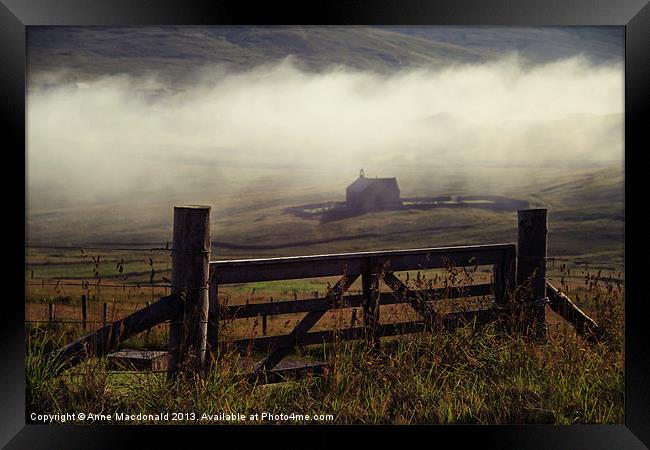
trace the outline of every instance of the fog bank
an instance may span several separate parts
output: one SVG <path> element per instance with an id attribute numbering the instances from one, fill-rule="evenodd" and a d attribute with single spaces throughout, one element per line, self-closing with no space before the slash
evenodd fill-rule
<path id="1" fill-rule="evenodd" d="M 77 198 L 81 201 L 124 196 L 137 189 L 154 195 L 197 187 L 208 169 L 220 172 L 225 190 L 237 191 L 243 173 L 250 173 L 249 184 L 259 169 L 301 182 L 315 166 L 355 174 L 361 166 L 372 175 L 391 176 L 391 167 L 434 168 L 441 165 L 475 163 L 507 165 L 560 161 L 570 164 L 623 162 L 623 63 L 593 66 L 580 56 L 526 69 L 514 56 L 486 64 L 412 70 L 387 75 L 336 67 L 318 74 L 302 72 L 290 58 L 279 64 L 259 66 L 250 71 L 231 73 L 218 65 L 197 75 L 198 83 L 179 91 L 172 91 L 154 78 L 106 77 L 96 81 L 29 90 L 27 97 L 27 188 L 30 195 L 48 194 L 53 200 Z"/>

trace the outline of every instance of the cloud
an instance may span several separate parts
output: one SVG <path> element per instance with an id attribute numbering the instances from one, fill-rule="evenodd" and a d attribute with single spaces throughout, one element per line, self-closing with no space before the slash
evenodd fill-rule
<path id="1" fill-rule="evenodd" d="M 297 180 L 310 167 L 343 167 L 355 173 L 359 167 L 373 167 L 382 175 L 390 175 L 391 165 L 412 165 L 422 168 L 481 161 L 494 164 L 537 163 L 555 159 L 571 164 L 586 162 L 623 162 L 623 62 L 594 66 L 580 56 L 528 68 L 513 56 L 487 63 L 407 70 L 389 75 L 338 67 L 317 73 L 303 71 L 291 59 L 241 72 L 230 72 L 219 66 L 201 71 L 193 84 L 178 89 L 152 78 L 115 76 L 74 83 L 60 82 L 55 73 L 49 78 L 56 82 L 30 88 L 27 98 L 27 191 L 46 192 L 53 198 L 92 198 L 118 196 L 142 188 L 153 194 L 198 185 L 207 171 L 223 170 L 223 176 L 240 177 L 240 172 L 228 169 L 277 169 L 278 177 L 290 171 Z"/>

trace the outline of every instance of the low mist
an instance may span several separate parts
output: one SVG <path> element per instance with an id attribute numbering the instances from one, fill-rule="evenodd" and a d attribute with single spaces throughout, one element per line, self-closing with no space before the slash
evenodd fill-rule
<path id="1" fill-rule="evenodd" d="M 40 206 L 122 199 L 137 191 L 140 202 L 176 193 L 199 192 L 205 179 L 218 177 L 223 195 L 235 196 L 262 177 L 286 178 L 296 186 L 306 183 L 331 187 L 335 178 L 352 181 L 362 166 L 369 176 L 390 176 L 410 170 L 433 170 L 437 167 L 477 165 L 522 166 L 546 162 L 570 166 L 605 164 L 623 165 L 623 141 L 624 75 L 622 63 L 592 66 L 581 56 L 527 68 L 514 56 L 486 64 L 410 70 L 388 75 L 336 67 L 320 73 L 302 71 L 292 59 L 242 72 L 229 72 L 221 65 L 196 73 L 196 84 L 171 87 L 152 78 L 117 76 L 79 82 L 30 87 L 27 98 L 27 188 L 31 206 Z"/>

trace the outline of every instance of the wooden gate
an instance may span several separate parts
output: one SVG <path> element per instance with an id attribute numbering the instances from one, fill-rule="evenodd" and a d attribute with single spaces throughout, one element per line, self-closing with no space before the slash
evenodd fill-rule
<path id="1" fill-rule="evenodd" d="M 471 246 L 338 254 L 280 258 L 216 261 L 210 263 L 208 344 L 210 349 L 217 349 L 219 321 L 300 313 L 305 313 L 290 333 L 284 335 L 248 338 L 235 341 L 234 345 L 240 348 L 269 352 L 255 368 L 254 374 L 259 375 L 271 371 L 295 346 L 326 343 L 338 340 L 366 339 L 377 345 L 381 337 L 422 331 L 433 326 L 437 320 L 445 327 L 452 327 L 462 322 L 473 321 L 484 323 L 491 320 L 494 312 L 492 308 L 448 314 L 438 317 L 429 300 L 447 298 L 494 296 L 496 302 L 503 302 L 507 291 L 515 286 L 515 244 L 499 244 Z M 339 280 L 329 289 L 325 297 L 301 300 L 286 300 L 242 305 L 220 306 L 218 296 L 219 286 L 234 284 L 321 277 L 340 276 Z M 487 265 L 492 267 L 492 282 L 450 288 L 412 289 L 394 274 L 400 271 L 436 269 Z M 309 332 L 330 309 L 363 308 L 362 326 L 336 330 Z M 406 303 L 418 313 L 421 320 L 380 324 L 380 305 Z M 362 283 L 362 295 L 345 295 L 347 290 L 360 276 Z M 393 292 L 379 293 L 380 278 Z"/>

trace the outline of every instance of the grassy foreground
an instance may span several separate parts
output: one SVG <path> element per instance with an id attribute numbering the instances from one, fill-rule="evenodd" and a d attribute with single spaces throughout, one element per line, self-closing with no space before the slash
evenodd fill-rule
<path id="1" fill-rule="evenodd" d="M 609 423 L 622 423 L 624 387 L 622 341 L 612 338 L 594 346 L 568 332 L 553 333 L 548 341 L 541 344 L 530 341 L 521 335 L 499 332 L 492 326 L 476 328 L 469 325 L 450 332 L 423 333 L 383 341 L 379 352 L 371 352 L 360 342 L 335 344 L 321 348 L 334 366 L 327 376 L 272 385 L 256 385 L 242 379 L 235 354 L 224 355 L 219 366 L 202 379 L 182 379 L 168 383 L 163 373 L 121 373 L 108 371 L 104 360 L 90 361 L 58 377 L 52 377 L 53 369 L 39 354 L 43 348 L 43 340 L 30 342 L 27 358 L 28 422 L 30 413 L 49 414 L 80 412 L 113 415 L 112 423 L 156 423 L 156 420 L 115 420 L 115 413 L 186 413 L 180 421 L 160 420 L 161 423 L 278 423 L 400 424 Z M 285 420 L 261 415 L 266 412 L 273 414 L 333 415 L 329 420 Z M 212 415 L 221 413 L 244 414 L 246 420 L 234 421 L 219 417 L 201 419 L 204 413 Z M 250 414 L 259 414 L 258 420 L 250 420 Z M 193 421 L 188 414 L 195 413 Z"/>

